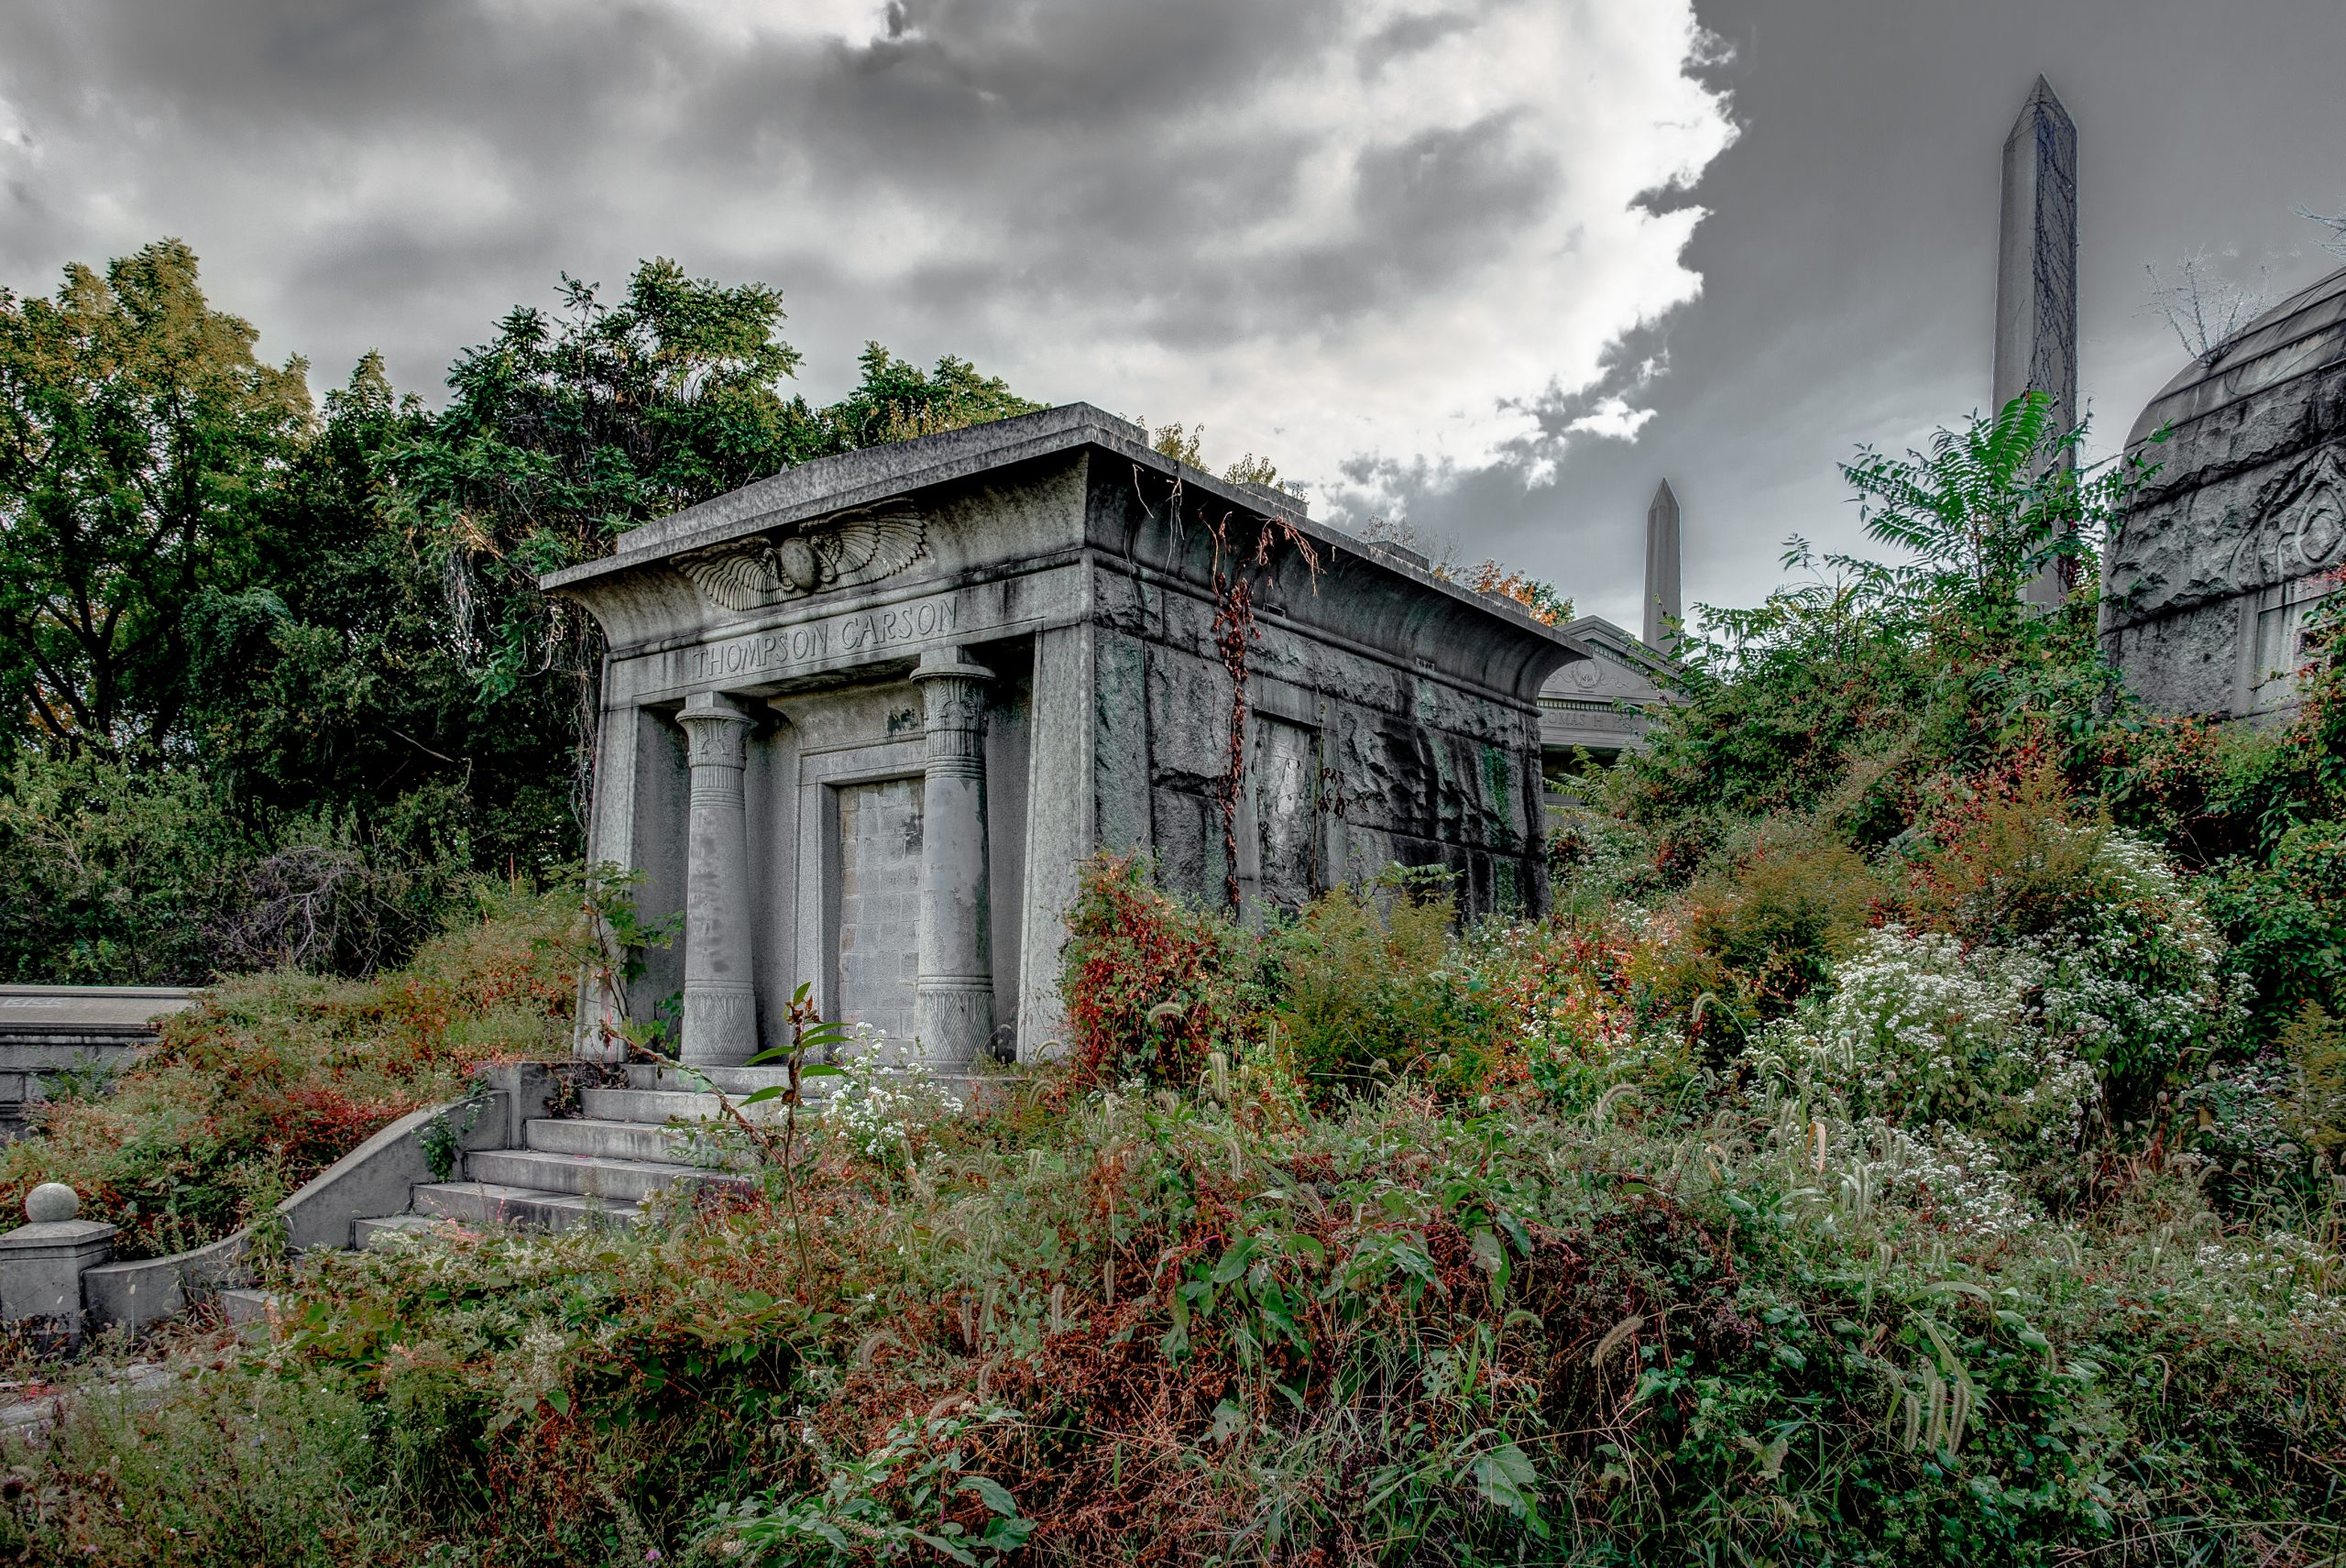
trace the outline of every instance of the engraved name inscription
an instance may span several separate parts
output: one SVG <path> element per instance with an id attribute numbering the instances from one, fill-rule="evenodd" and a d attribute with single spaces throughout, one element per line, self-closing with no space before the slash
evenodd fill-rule
<path id="1" fill-rule="evenodd" d="M 693 649 L 685 654 L 687 674 L 694 680 L 778 671 L 842 656 L 882 657 L 891 647 L 952 634 L 958 629 L 959 606 L 955 597 L 947 597 L 843 616 L 812 625 L 750 635 Z"/>

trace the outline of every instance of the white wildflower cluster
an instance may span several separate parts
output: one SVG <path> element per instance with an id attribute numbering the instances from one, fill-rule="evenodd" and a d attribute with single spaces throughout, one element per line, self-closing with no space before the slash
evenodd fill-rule
<path id="1" fill-rule="evenodd" d="M 1943 1123 L 1926 1129 L 1901 1127 L 1880 1116 L 1803 1124 L 1794 1116 L 1782 1115 L 1777 1124 L 1778 1138 L 1798 1163 L 1811 1166 L 1814 1195 L 1831 1207 L 1858 1218 L 1891 1207 L 1903 1211 L 1941 1230 L 1968 1238 L 1990 1240 L 2019 1234 L 2045 1223 L 2043 1214 L 2011 1166 L 1990 1141 Z"/>
<path id="2" fill-rule="evenodd" d="M 1912 1206 L 1923 1210 L 1950 1231 L 1973 1237 L 1992 1238 L 2014 1235 L 2036 1226 L 2043 1218 L 2016 1175 L 1988 1142 L 1946 1124 L 1940 1124 L 1923 1135 L 1907 1135 L 1893 1190 Z"/>
<path id="3" fill-rule="evenodd" d="M 842 1073 L 823 1111 L 823 1121 L 862 1157 L 888 1166 L 908 1160 L 916 1144 L 938 1120 L 962 1111 L 962 1102 L 940 1085 L 916 1052 L 893 1049 L 885 1033 L 860 1022 L 840 1051 Z"/>
<path id="4" fill-rule="evenodd" d="M 2097 847 L 2091 871 L 2097 894 L 2088 916 L 2026 945 L 2045 969 L 2041 1011 L 2046 1033 L 2067 1043 L 2073 1052 L 2115 1071 L 2165 1068 L 2243 1006 L 2243 998 L 2224 989 L 2219 974 L 2221 942 L 2203 910 L 2154 846 L 2133 833 L 2107 831 Z"/>
<path id="5" fill-rule="evenodd" d="M 2267 1233 L 2259 1244 L 2235 1240 L 2204 1242 L 2197 1250 L 2193 1261 L 2204 1282 L 2224 1290 L 2235 1319 L 2242 1315 L 2286 1320 L 2297 1324 L 2346 1328 L 2345 1260 L 2297 1233 L 2277 1230 Z"/>
<path id="6" fill-rule="evenodd" d="M 1831 1101 L 1854 1122 L 1876 1117 L 1911 1126 L 1936 1124 L 1991 1130 L 2018 1143 L 2049 1147 L 2073 1139 L 2098 1091 L 2094 1069 L 2045 1033 L 2032 1001 L 2046 978 L 2044 963 L 2032 954 L 1989 948 L 1968 951 L 1957 938 L 1892 926 L 1869 935 L 1857 953 L 1836 970 L 1836 988 L 1824 1001 L 1766 1030 L 1753 1044 L 1751 1062 L 1777 1085 L 1803 1097 Z"/>

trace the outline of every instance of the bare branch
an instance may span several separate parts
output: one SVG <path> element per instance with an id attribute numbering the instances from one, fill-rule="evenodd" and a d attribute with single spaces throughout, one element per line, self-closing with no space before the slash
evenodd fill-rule
<path id="1" fill-rule="evenodd" d="M 2274 302 L 2264 284 L 2267 275 L 2263 268 L 2258 269 L 2259 287 L 2251 289 L 2220 275 L 2210 267 L 2204 252 L 2193 252 L 2181 258 L 2174 282 L 2167 281 L 2154 264 L 2144 266 L 2152 285 L 2149 304 L 2167 322 L 2193 360 L 2210 367 L 2225 349 Z"/>

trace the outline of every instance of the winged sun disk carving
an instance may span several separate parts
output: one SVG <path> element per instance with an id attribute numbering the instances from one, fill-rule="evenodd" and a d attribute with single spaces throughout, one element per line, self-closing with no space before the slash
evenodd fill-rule
<path id="1" fill-rule="evenodd" d="M 735 543 L 677 557 L 675 564 L 714 608 L 734 611 L 754 610 L 808 594 L 878 581 L 901 572 L 926 554 L 926 519 L 908 500 L 895 499 L 820 519 L 784 534 Z"/>

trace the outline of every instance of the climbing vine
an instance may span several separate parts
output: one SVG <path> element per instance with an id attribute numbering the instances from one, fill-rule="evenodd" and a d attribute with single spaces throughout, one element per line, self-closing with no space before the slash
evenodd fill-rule
<path id="1" fill-rule="evenodd" d="M 1240 907 L 1236 823 L 1237 802 L 1244 777 L 1246 729 L 1250 712 L 1246 696 L 1248 659 L 1258 634 L 1253 580 L 1269 570 L 1282 546 L 1297 551 L 1316 585 L 1321 561 L 1310 539 L 1287 518 L 1273 511 L 1258 516 L 1224 510 L 1215 519 L 1201 521 L 1213 543 L 1209 585 L 1214 609 L 1210 634 L 1231 688 L 1223 771 L 1215 782 L 1213 797 L 1222 830 L 1225 905 L 1233 916 Z M 1170 483 L 1167 516 L 1178 543 L 1185 514 L 1186 487 L 1178 472 Z M 1134 465 L 1135 493 L 1150 517 L 1157 515 L 1146 498 L 1145 467 Z M 1254 522 L 1253 540 L 1232 540 L 1233 526 Z"/>
<path id="2" fill-rule="evenodd" d="M 1244 775 L 1247 719 L 1247 662 L 1258 632 L 1251 573 L 1258 575 L 1269 568 L 1276 551 L 1283 544 L 1297 549 L 1316 581 L 1320 563 L 1310 541 L 1285 518 L 1275 513 L 1257 521 L 1251 553 L 1233 546 L 1229 534 L 1236 515 L 1226 511 L 1206 526 L 1214 542 L 1211 583 L 1215 610 L 1211 630 L 1216 650 L 1231 684 L 1225 766 L 1215 791 L 1223 839 L 1226 907 L 1234 915 L 1240 905 L 1235 811 Z"/>

